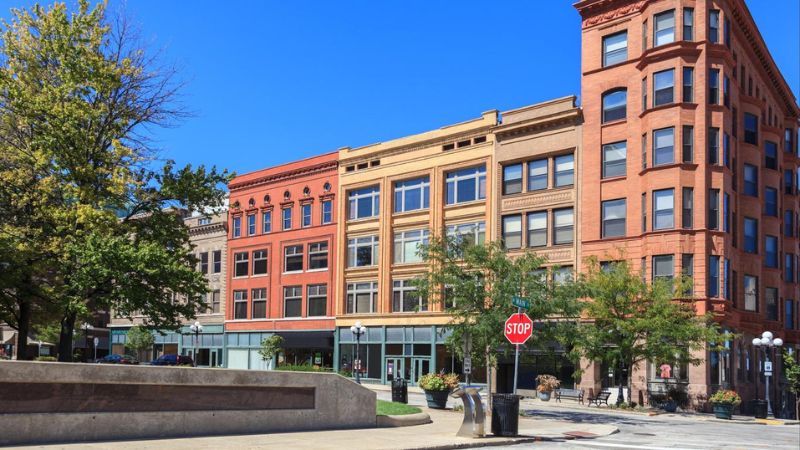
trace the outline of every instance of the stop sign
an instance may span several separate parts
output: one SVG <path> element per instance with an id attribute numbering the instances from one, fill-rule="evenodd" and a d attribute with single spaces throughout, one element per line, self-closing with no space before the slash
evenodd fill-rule
<path id="1" fill-rule="evenodd" d="M 533 323 L 526 313 L 520 313 L 518 314 L 512 314 L 506 321 L 504 331 L 505 336 L 511 344 L 519 345 L 524 343 L 532 336 Z"/>

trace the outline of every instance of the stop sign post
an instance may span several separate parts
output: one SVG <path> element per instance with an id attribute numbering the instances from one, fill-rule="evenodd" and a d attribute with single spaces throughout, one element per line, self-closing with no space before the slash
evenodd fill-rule
<path id="1" fill-rule="evenodd" d="M 516 346 L 515 355 L 514 380 L 513 387 L 513 393 L 516 394 L 517 388 L 519 357 L 519 346 L 527 341 L 531 337 L 533 329 L 533 322 L 527 314 L 521 312 L 520 307 L 517 314 L 513 314 L 505 321 L 504 334 L 508 341 Z"/>

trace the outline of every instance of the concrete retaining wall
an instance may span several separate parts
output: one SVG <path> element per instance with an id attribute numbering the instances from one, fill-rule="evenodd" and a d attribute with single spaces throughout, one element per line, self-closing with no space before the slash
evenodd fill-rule
<path id="1" fill-rule="evenodd" d="M 318 373 L 110 365 L 1 361 L 0 369 L 0 445 L 176 437 L 207 435 L 260 433 L 327 429 L 376 427 L 375 393 L 336 374 Z"/>

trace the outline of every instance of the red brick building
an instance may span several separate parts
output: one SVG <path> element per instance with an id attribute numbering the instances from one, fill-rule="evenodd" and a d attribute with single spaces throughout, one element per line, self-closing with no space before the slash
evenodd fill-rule
<path id="1" fill-rule="evenodd" d="M 307 364 L 331 367 L 333 362 L 334 298 L 336 231 L 338 151 L 238 176 L 228 184 L 230 192 L 227 303 L 225 323 L 227 368 L 263 368 L 268 366 L 257 353 L 261 340 L 274 334 L 284 337 L 284 353 L 278 356 L 278 363 Z"/>
<path id="2" fill-rule="evenodd" d="M 795 348 L 800 342 L 798 327 L 798 223 L 797 148 L 798 104 L 767 48 L 743 0 L 584 0 L 575 5 L 582 17 L 582 101 L 584 112 L 580 215 L 582 258 L 595 255 L 605 262 L 619 257 L 615 249 L 624 248 L 624 255 L 650 279 L 688 274 L 694 279 L 693 294 L 699 313 L 712 311 L 724 328 L 740 334 L 724 353 L 705 352 L 703 365 L 673 368 L 673 381 L 686 385 L 691 394 L 707 395 L 722 386 L 735 388 L 748 400 L 759 382 L 758 352 L 749 342 L 767 329 Z M 634 402 L 638 390 L 656 389 L 665 382 L 656 367 L 663 362 L 651 362 L 634 373 Z M 598 389 L 615 369 L 594 367 L 583 382 Z"/>

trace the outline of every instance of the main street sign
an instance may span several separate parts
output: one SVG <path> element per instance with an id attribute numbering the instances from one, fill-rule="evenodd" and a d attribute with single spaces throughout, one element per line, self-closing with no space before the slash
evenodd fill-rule
<path id="1" fill-rule="evenodd" d="M 505 322 L 504 334 L 505 336 L 511 344 L 520 345 L 525 343 L 532 336 L 533 322 L 526 313 L 519 313 L 517 314 L 512 314 Z"/>
<path id="2" fill-rule="evenodd" d="M 520 308 L 525 309 L 529 309 L 530 307 L 530 301 L 527 299 L 520 297 L 515 296 L 513 297 L 512 298 L 512 304 L 517 307 Z"/>

